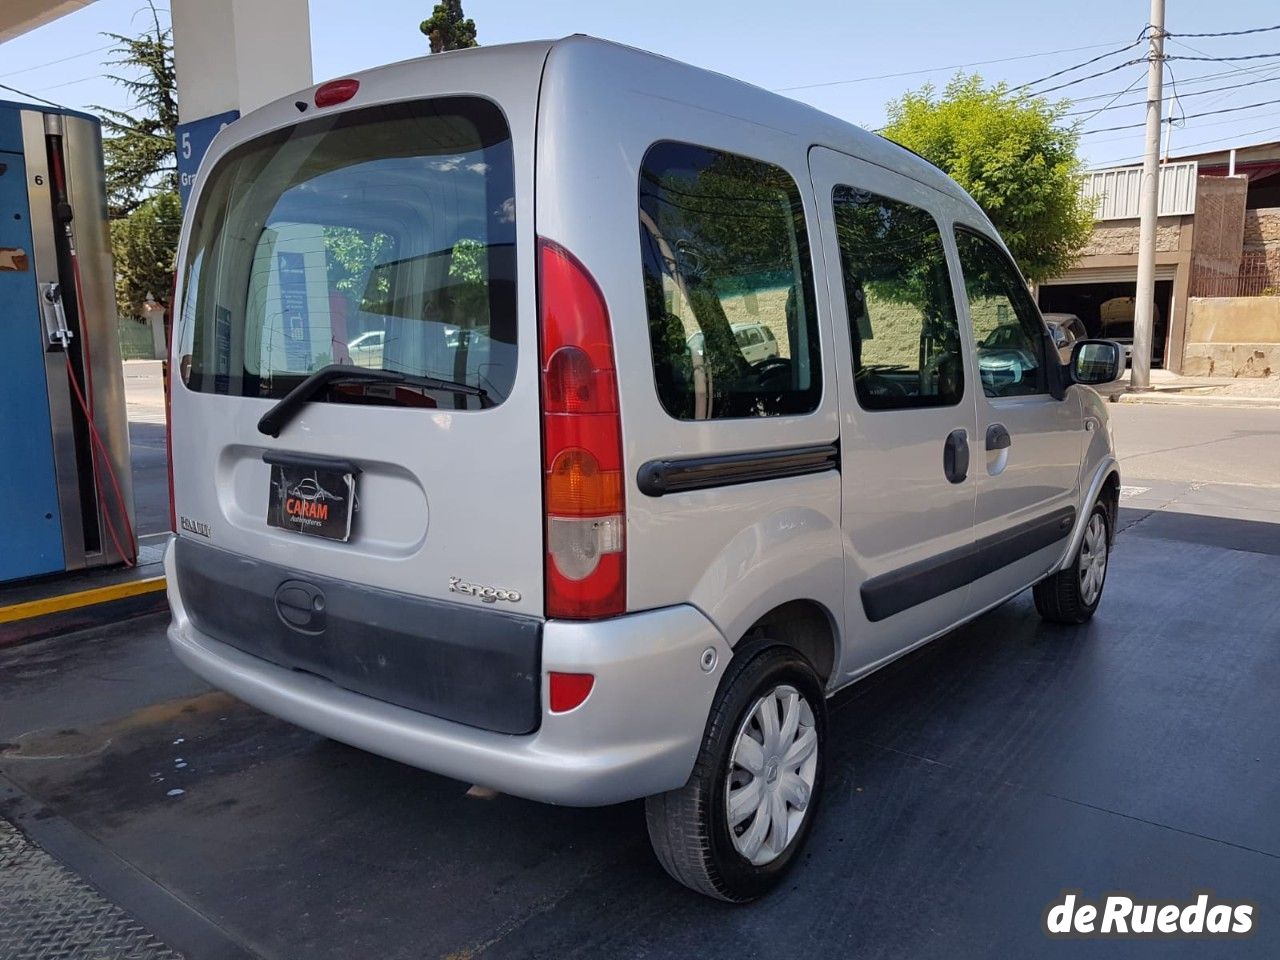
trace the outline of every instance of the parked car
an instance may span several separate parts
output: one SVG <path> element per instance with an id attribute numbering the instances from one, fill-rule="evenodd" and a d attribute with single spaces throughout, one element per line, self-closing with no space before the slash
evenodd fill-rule
<path id="1" fill-rule="evenodd" d="M 730 330 L 743 358 L 749 363 L 758 363 L 775 358 L 780 356 L 777 340 L 771 329 L 763 324 L 757 323 L 737 323 L 730 325 Z M 705 352 L 705 334 L 700 331 L 688 337 L 689 350 L 696 355 Z"/>
<path id="2" fill-rule="evenodd" d="M 381 369 L 383 365 L 385 331 L 379 330 L 372 330 L 361 334 L 347 343 L 348 352 L 353 364 L 366 368 Z"/>
<path id="3" fill-rule="evenodd" d="M 827 697 L 1029 587 L 1043 618 L 1077 624 L 1093 616 L 1103 592 L 1120 485 L 1105 405 L 1089 386 L 1120 376 L 1116 344 L 1082 339 L 1061 365 L 1021 275 L 984 212 L 954 181 L 907 150 L 799 103 L 718 75 L 612 43 L 579 36 L 426 57 L 323 84 L 258 109 L 218 133 L 198 180 L 181 240 L 173 398 L 173 476 L 179 532 L 166 553 L 173 651 L 208 682 L 297 725 L 399 761 L 526 798 L 585 807 L 642 799 L 656 857 L 676 880 L 711 897 L 743 902 L 764 894 L 799 860 L 832 762 Z M 386 370 L 328 364 L 327 322 L 307 309 L 337 282 L 369 291 L 358 312 L 385 330 Z M 1019 359 L 1017 379 L 988 384 L 982 347 L 1000 326 L 998 349 Z M 750 308 L 775 341 L 753 363 L 731 318 Z M 374 283 L 347 274 L 387 250 Z M 469 276 L 466 297 L 440 292 Z"/>
<path id="4" fill-rule="evenodd" d="M 1136 299 L 1130 296 L 1112 298 L 1104 302 L 1100 307 L 1101 329 L 1100 336 L 1114 341 L 1120 344 L 1124 353 L 1126 367 L 1131 366 L 1135 323 Z M 1156 305 L 1155 311 L 1158 318 L 1159 309 Z"/>
<path id="5" fill-rule="evenodd" d="M 1059 355 L 1061 362 L 1070 363 L 1074 342 L 1088 338 L 1086 327 L 1077 315 L 1069 313 L 1054 313 L 1050 312 L 1042 315 Z"/>

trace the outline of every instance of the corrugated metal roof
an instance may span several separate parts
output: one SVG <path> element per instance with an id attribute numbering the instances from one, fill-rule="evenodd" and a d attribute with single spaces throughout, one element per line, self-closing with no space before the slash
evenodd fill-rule
<path id="1" fill-rule="evenodd" d="M 1095 217 L 1099 220 L 1138 218 L 1142 175 L 1141 166 L 1116 168 L 1087 172 L 1082 187 L 1083 196 L 1095 199 Z M 1194 214 L 1198 165 L 1196 161 L 1164 164 L 1161 168 L 1159 199 L 1159 216 Z"/>

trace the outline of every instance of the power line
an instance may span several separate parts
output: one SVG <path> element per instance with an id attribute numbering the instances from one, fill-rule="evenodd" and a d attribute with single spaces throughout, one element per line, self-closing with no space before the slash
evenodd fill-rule
<path id="1" fill-rule="evenodd" d="M 1128 87 L 1115 94 L 1107 104 L 1091 113 L 1083 120 L 1076 122 L 1080 124 L 1085 123 L 1102 112 L 1111 109 L 1117 109 L 1113 105 L 1118 99 L 1138 85 L 1144 78 L 1140 73 L 1131 83 Z M 1063 116 L 1071 116 L 1077 114 L 1068 113 Z M 1080 111 L 1077 113 L 1086 113 L 1089 111 Z M 1132 103 L 1138 103 L 1144 101 L 1135 101 Z M 1129 106 L 1133 104 L 1120 105 L 1123 106 Z"/>
<path id="2" fill-rule="evenodd" d="M 1057 71 L 1035 80 L 1023 84 L 1017 89 L 1023 89 L 1083 68 L 1092 64 L 1132 49 L 1144 41 L 1147 27 L 1143 31 L 1136 40 L 1126 45 L 1077 64 Z"/>
<path id="3" fill-rule="evenodd" d="M 1180 127 L 1185 127 L 1187 116 L 1181 99 L 1178 94 L 1176 76 L 1166 60 L 1162 65 L 1169 74 L 1172 99 L 1172 104 L 1181 115 Z M 1174 125 L 1174 117 L 1171 109 L 1168 121 L 1168 131 L 1164 140 L 1166 161 L 1172 142 L 1172 132 Z M 1157 143 L 1157 153 L 1159 145 Z"/>
<path id="4" fill-rule="evenodd" d="M 947 66 L 822 82 L 777 88 L 772 92 L 785 92 L 858 83 L 909 76 L 921 75 L 993 64 L 1018 61 L 1099 48 L 1111 44 L 1094 44 L 1082 46 L 1008 57 Z"/>
<path id="5" fill-rule="evenodd" d="M 1224 70 L 1206 74 L 1201 74 L 1187 78 L 1182 82 L 1182 86 L 1187 86 L 1243 73 L 1247 73 L 1262 76 L 1268 68 L 1240 67 L 1231 67 Z M 1179 44 L 1185 47 L 1187 44 Z"/>
<path id="6" fill-rule="evenodd" d="M 1225 119 L 1195 124 L 1193 133 L 1216 126 L 1221 126 L 1231 124 L 1238 124 L 1242 121 L 1238 118 L 1233 117 Z M 1132 142 L 1132 135 L 1127 136 L 1120 136 L 1091 141 L 1090 146 L 1094 147 L 1103 144 L 1109 143 Z M 1280 113 L 1265 113 L 1255 117 L 1248 118 L 1243 122 L 1253 122 L 1260 119 L 1267 120 L 1274 116 L 1280 116 Z"/>
<path id="7" fill-rule="evenodd" d="M 0 74 L 0 78 L 5 78 L 39 70 L 51 66 L 67 62 L 109 50 L 115 45 L 109 44 L 104 46 L 59 59 L 45 62 L 37 65 Z"/>
<path id="8" fill-rule="evenodd" d="M 1227 75 L 1243 73 L 1257 75 L 1262 75 L 1267 68 L 1247 65 L 1245 66 L 1236 66 L 1228 67 L 1226 71 Z M 1180 40 L 1171 40 L 1170 42 L 1178 46 L 1206 57 L 1210 56 L 1207 52 L 1200 48 Z"/>
<path id="9" fill-rule="evenodd" d="M 1190 37 L 1195 38 L 1201 37 L 1205 38 L 1239 36 L 1280 30 L 1280 24 L 1271 26 L 1232 31 L 1203 33 L 1165 33 L 1166 38 Z"/>
<path id="10" fill-rule="evenodd" d="M 1202 117 L 1234 112 L 1265 106 L 1280 104 L 1280 99 L 1273 100 L 1203 112 L 1197 114 L 1183 115 L 1183 121 Z M 1145 126 L 1145 123 L 1135 123 L 1080 132 L 1082 136 L 1099 133 L 1130 129 Z"/>
<path id="11" fill-rule="evenodd" d="M 1034 93 L 1036 97 L 1083 82 L 1112 73 L 1129 66 L 1147 62 L 1145 57 L 1124 62 L 1111 68 L 1051 87 L 1045 88 Z"/>
<path id="12" fill-rule="evenodd" d="M 1208 140 L 1190 144 L 1180 147 L 1180 152 L 1195 147 L 1214 145 L 1229 140 L 1237 140 L 1242 137 L 1255 136 L 1259 134 L 1280 131 L 1280 126 L 1271 126 L 1256 130 L 1223 137 L 1213 138 Z M 1102 162 L 1090 169 L 1101 169 L 1109 167 L 1122 166 L 1130 164 L 1142 158 L 1133 156 Z"/>
<path id="13" fill-rule="evenodd" d="M 1220 92 L 1225 90 L 1232 91 L 1259 84 L 1280 80 L 1280 75 L 1253 80 L 1248 82 L 1177 94 L 1176 99 L 1183 99 Z M 1109 104 L 1103 108 L 1074 111 L 1063 114 L 1063 116 L 1074 116 L 1085 114 L 1096 115 L 1104 110 L 1119 109 L 1145 104 L 1146 100 L 1136 100 L 1113 106 Z M 1117 97 L 1126 93 L 1143 78 L 1139 77 L 1130 87 L 1116 95 Z M 1175 86 L 1185 87 L 1190 81 L 1175 82 Z M 1176 97 L 1171 95 L 1163 98 L 1163 102 L 1169 102 Z"/>
<path id="14" fill-rule="evenodd" d="M 46 104 L 61 109 L 70 109 L 63 105 L 44 98 L 4 84 L 0 84 L 1 89 L 14 93 L 25 98 Z"/>
<path id="15" fill-rule="evenodd" d="M 1176 76 L 1166 60 L 1164 67 L 1169 72 L 1172 102 L 1172 106 L 1176 106 L 1181 116 L 1181 123 L 1185 125 L 1187 117 L 1181 98 L 1178 93 Z M 1169 120 L 1172 126 L 1173 119 L 1171 112 Z"/>
<path id="16" fill-rule="evenodd" d="M 44 92 L 90 81 L 103 79 L 102 75 L 94 75 L 63 82 L 42 88 L 38 88 L 39 92 Z"/>
<path id="17" fill-rule="evenodd" d="M 1189 77 L 1180 84 L 1185 87 L 1198 83 L 1221 78 L 1244 72 L 1255 72 L 1247 68 L 1240 68 L 1236 67 L 1223 71 Z M 1116 92 L 1109 92 L 1100 94 L 1070 98 L 1073 104 L 1085 103 L 1090 101 L 1107 99 L 1114 96 Z"/>
<path id="18" fill-rule="evenodd" d="M 1272 59 L 1280 57 L 1280 52 L 1274 53 L 1228 56 L 1197 56 L 1177 55 L 1164 57 L 1168 60 L 1177 60 L 1221 62 L 1248 61 L 1262 59 Z"/>

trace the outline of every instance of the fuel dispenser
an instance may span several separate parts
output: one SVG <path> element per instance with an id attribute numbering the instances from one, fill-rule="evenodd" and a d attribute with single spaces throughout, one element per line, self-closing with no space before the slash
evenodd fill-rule
<path id="1" fill-rule="evenodd" d="M 113 266 L 110 251 L 100 125 L 95 117 L 71 111 L 0 102 L 0 398 L 0 582 L 106 565 L 135 563 L 137 554 L 123 378 L 116 327 Z"/>

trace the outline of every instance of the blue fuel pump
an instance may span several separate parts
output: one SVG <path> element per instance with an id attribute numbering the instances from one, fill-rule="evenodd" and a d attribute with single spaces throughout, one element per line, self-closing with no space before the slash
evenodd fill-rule
<path id="1" fill-rule="evenodd" d="M 117 337 L 99 122 L 86 114 L 0 101 L 0 397 L 0 583 L 88 567 L 132 562 L 136 556 L 123 382 Z"/>

